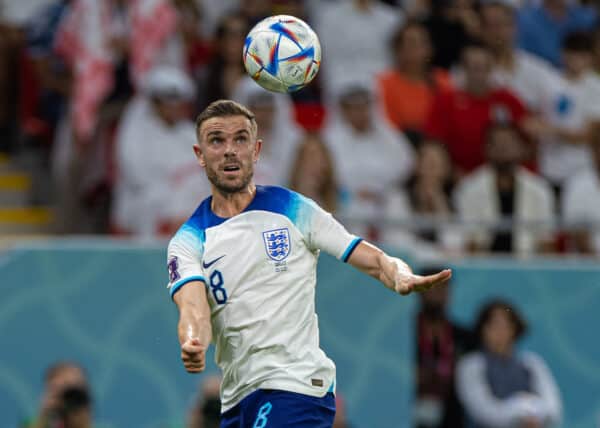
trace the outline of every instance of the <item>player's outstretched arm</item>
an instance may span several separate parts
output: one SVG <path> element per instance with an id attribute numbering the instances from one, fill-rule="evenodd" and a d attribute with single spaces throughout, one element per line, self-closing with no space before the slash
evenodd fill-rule
<path id="1" fill-rule="evenodd" d="M 399 258 L 390 257 L 380 249 L 369 243 L 362 241 L 355 249 L 348 260 L 348 263 L 382 282 L 386 287 L 402 295 L 406 295 L 414 291 L 418 292 L 427 290 L 432 287 L 446 283 L 451 278 L 451 270 L 447 269 L 436 274 L 427 276 L 415 275 L 407 264 Z"/>
<path id="2" fill-rule="evenodd" d="M 178 326 L 178 335 L 181 346 L 181 358 L 187 371 L 191 373 L 197 373 L 205 370 L 206 360 L 206 351 L 212 339 L 212 331 L 210 317 L 210 310 L 207 298 L 205 284 L 199 281 L 193 281 L 186 284 L 174 295 L 174 300 L 178 307 L 180 315 Z"/>

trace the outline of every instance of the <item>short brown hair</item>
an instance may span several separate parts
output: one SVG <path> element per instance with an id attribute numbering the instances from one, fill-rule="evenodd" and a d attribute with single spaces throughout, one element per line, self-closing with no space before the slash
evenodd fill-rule
<path id="1" fill-rule="evenodd" d="M 241 104 L 231 100 L 217 100 L 208 105 L 198 116 L 196 120 L 196 133 L 200 130 L 201 125 L 207 120 L 215 117 L 244 116 L 250 120 L 252 127 L 255 132 L 257 131 L 257 123 L 254 114 L 247 108 Z"/>

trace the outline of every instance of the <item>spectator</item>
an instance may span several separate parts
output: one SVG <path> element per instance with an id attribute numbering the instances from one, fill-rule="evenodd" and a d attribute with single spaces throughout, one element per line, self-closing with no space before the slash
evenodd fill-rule
<path id="1" fill-rule="evenodd" d="M 73 99 L 71 108 L 72 124 L 78 142 L 88 142 L 94 133 L 100 105 L 108 100 L 124 99 L 143 81 L 146 74 L 157 64 L 168 64 L 185 69 L 185 57 L 177 29 L 177 13 L 169 0 L 146 0 L 103 2 L 92 0 L 74 0 L 73 5 L 66 17 L 61 22 L 57 37 L 56 46 L 57 50 L 70 66 L 73 73 Z"/>
<path id="2" fill-rule="evenodd" d="M 200 386 L 199 396 L 192 408 L 188 419 L 187 428 L 219 428 L 220 424 L 221 405 L 220 396 L 221 377 L 213 375 L 204 378 Z"/>
<path id="3" fill-rule="evenodd" d="M 452 161 L 459 176 L 472 171 L 484 163 L 484 153 L 485 131 L 491 123 L 498 121 L 512 121 L 519 126 L 526 117 L 526 111 L 520 100 L 506 89 L 495 89 L 491 79 L 493 60 L 490 50 L 480 43 L 472 43 L 463 50 L 462 59 L 462 67 L 464 71 L 464 82 L 461 88 L 437 94 L 425 125 L 425 131 L 428 136 L 446 145 Z"/>
<path id="4" fill-rule="evenodd" d="M 208 104 L 219 99 L 228 99 L 232 97 L 238 85 L 246 75 L 242 59 L 242 52 L 245 38 L 249 28 L 245 17 L 239 14 L 230 14 L 224 16 L 217 26 L 215 38 L 215 54 L 212 60 L 208 65 L 204 74 L 199 78 L 198 85 L 199 90 L 198 97 L 198 109 L 203 110 Z"/>
<path id="5" fill-rule="evenodd" d="M 71 0 L 58 0 L 43 8 L 27 23 L 27 49 L 21 64 L 22 68 L 20 81 L 21 85 L 20 104 L 23 136 L 28 140 L 41 140 L 47 143 L 51 143 L 55 128 L 66 112 L 71 85 L 71 74 L 64 62 L 54 54 L 53 47 L 56 40 L 56 34 L 61 21 L 69 12 Z"/>
<path id="6" fill-rule="evenodd" d="M 339 95 L 339 115 L 333 119 L 324 133 L 324 137 L 331 150 L 336 164 L 337 179 L 342 193 L 340 208 L 342 214 L 352 217 L 370 218 L 372 222 L 357 234 L 374 239 L 378 239 L 379 231 L 375 222 L 386 202 L 386 196 L 393 185 L 398 182 L 403 182 L 412 173 L 414 157 L 411 145 L 404 137 L 389 126 L 376 109 L 372 91 L 361 86 L 347 86 Z"/>
<path id="7" fill-rule="evenodd" d="M 419 295 L 420 305 L 416 318 L 416 358 L 417 372 L 416 379 L 415 428 L 456 428 L 464 426 L 463 410 L 457 398 L 454 386 L 454 378 L 455 364 L 459 358 L 472 348 L 472 342 L 471 333 L 453 321 L 448 317 L 447 310 L 449 295 L 449 284 L 429 290 Z M 435 271 L 433 266 L 423 270 L 420 274 L 427 275 Z"/>
<path id="8" fill-rule="evenodd" d="M 23 428 L 44 428 L 60 426 L 66 428 L 91 428 L 91 401 L 88 383 L 83 368 L 74 362 L 62 361 L 49 366 L 45 373 L 44 379 L 45 387 L 39 412 L 35 420 L 24 424 Z"/>
<path id="9" fill-rule="evenodd" d="M 496 0 L 483 4 L 481 9 L 482 23 L 486 29 L 482 36 L 495 56 L 495 65 L 492 78 L 497 86 L 506 88 L 512 91 L 525 103 L 531 114 L 523 124 L 523 128 L 534 141 L 545 143 L 550 137 L 549 130 L 560 127 L 560 120 L 556 114 L 557 108 L 567 91 L 565 79 L 561 76 L 558 70 L 544 60 L 534 55 L 516 47 L 516 11 L 512 6 Z M 531 147 L 528 166 L 536 170 L 538 158 L 533 146 Z"/>
<path id="10" fill-rule="evenodd" d="M 312 15 L 315 20 L 315 29 L 320 39 L 323 49 L 323 55 L 326 60 L 321 71 L 324 88 L 330 99 L 344 86 L 357 81 L 367 84 L 374 78 L 376 74 L 384 70 L 389 64 L 388 60 L 389 56 L 386 47 L 391 36 L 403 19 L 400 11 L 388 5 L 383 4 L 378 0 L 352 0 L 337 2 L 319 2 L 317 8 Z"/>
<path id="11" fill-rule="evenodd" d="M 530 352 L 518 352 L 515 348 L 516 343 L 526 331 L 526 324 L 516 309 L 507 302 L 500 300 L 492 300 L 481 309 L 476 324 L 476 333 L 480 341 L 480 349 L 460 360 L 457 367 L 457 391 L 474 428 L 511 428 L 515 427 L 538 428 L 550 427 L 560 423 L 562 407 L 558 388 L 550 371 L 540 356 Z"/>
<path id="12" fill-rule="evenodd" d="M 417 21 L 411 21 L 402 26 L 393 36 L 391 45 L 396 67 L 387 71 L 378 76 L 379 87 L 387 115 L 391 122 L 400 130 L 410 135 L 412 134 L 421 135 L 426 116 L 430 109 L 436 90 L 447 90 L 450 85 L 448 73 L 440 69 L 431 69 L 431 62 L 433 49 L 429 35 L 425 27 Z"/>
<path id="13" fill-rule="evenodd" d="M 259 132 L 258 137 L 264 141 L 260 154 L 260 159 L 255 168 L 255 180 L 257 184 L 262 184 L 287 186 L 290 172 L 298 144 L 302 138 L 302 131 L 294 121 L 292 103 L 289 95 L 270 92 L 257 85 L 250 77 L 245 77 L 239 83 L 233 95 L 233 99 L 247 106 L 255 114 Z"/>
<path id="14" fill-rule="evenodd" d="M 198 201 L 209 194 L 209 186 L 199 166 L 191 154 L 195 139 L 195 127 L 189 118 L 194 86 L 190 78 L 178 69 L 167 67 L 157 67 L 149 76 L 143 93 L 135 97 L 128 106 L 118 130 L 116 138 L 116 153 L 118 173 L 115 189 L 112 219 L 117 231 L 147 237 L 162 233 L 166 234 L 176 230 L 184 220 L 192 214 Z"/>
<path id="15" fill-rule="evenodd" d="M 178 16 L 178 29 L 181 39 L 181 43 L 186 61 L 187 69 L 192 77 L 198 77 L 212 57 L 212 42 L 211 37 L 205 36 L 203 31 L 204 27 L 203 15 L 204 10 L 196 0 L 172 0 L 176 8 Z"/>
<path id="16" fill-rule="evenodd" d="M 548 231 L 553 227 L 555 206 L 553 191 L 546 181 L 519 166 L 523 159 L 524 145 L 522 137 L 512 124 L 494 124 L 487 130 L 486 143 L 487 163 L 462 180 L 454 194 L 459 217 L 465 223 L 483 223 L 467 227 L 467 248 L 474 251 L 513 252 L 520 254 L 528 254 L 550 248 L 552 235 Z M 510 220 L 516 223 L 508 225 L 500 220 Z M 501 226 L 494 232 L 494 226 Z"/>
<path id="17" fill-rule="evenodd" d="M 408 180 L 406 188 L 409 198 L 412 215 L 415 220 L 419 219 L 428 221 L 430 223 L 417 231 L 417 236 L 423 241 L 438 245 L 442 248 L 449 249 L 456 247 L 456 232 L 445 223 L 451 219 L 454 210 L 451 201 L 451 195 L 453 187 L 452 166 L 447 152 L 443 145 L 430 141 L 423 144 L 418 148 L 416 166 L 414 175 Z"/>
<path id="18" fill-rule="evenodd" d="M 521 99 L 532 113 L 545 115 L 542 117 L 547 118 L 547 113 L 552 110 L 555 100 L 559 95 L 562 87 L 558 71 L 549 63 L 540 58 L 516 47 L 516 16 L 517 12 L 512 6 L 501 0 L 492 0 L 483 3 L 480 10 L 482 21 L 482 25 L 485 29 L 481 36 L 492 53 L 494 58 L 493 81 L 497 86 L 509 89 Z"/>
<path id="19" fill-rule="evenodd" d="M 562 211 L 565 221 L 570 229 L 570 235 L 572 243 L 571 250 L 587 253 L 600 254 L 600 123 L 596 122 L 590 129 L 590 145 L 594 167 L 589 170 L 583 170 L 576 174 L 568 181 L 562 197 Z"/>
<path id="20" fill-rule="evenodd" d="M 405 185 L 400 185 L 388 192 L 385 210 L 386 217 L 391 220 L 382 237 L 383 243 L 391 246 L 411 248 L 418 252 L 421 256 L 426 257 L 430 254 L 434 256 L 439 250 L 446 251 L 460 250 L 461 236 L 455 228 L 448 224 L 452 217 L 453 208 L 450 197 L 453 185 L 452 168 L 447 152 L 443 146 L 433 141 L 425 141 L 417 148 L 414 174 L 408 179 Z"/>
<path id="21" fill-rule="evenodd" d="M 579 5 L 579 3 L 566 0 L 542 0 L 541 4 L 534 2 L 520 10 L 518 17 L 518 43 L 519 47 L 550 62 L 557 67 L 561 65 L 560 56 L 561 47 L 564 39 L 570 32 L 581 30 L 591 30 L 597 20 L 597 13 L 592 7 Z"/>
<path id="22" fill-rule="evenodd" d="M 547 126 L 542 135 L 539 148 L 539 160 L 541 173 L 559 190 L 567 179 L 580 170 L 592 168 L 591 156 L 588 145 L 588 132 L 591 122 L 600 119 L 600 77 L 594 75 L 591 67 L 592 59 L 592 40 L 587 33 L 578 32 L 569 34 L 565 39 L 563 48 L 564 80 L 560 97 L 555 100 L 551 117 L 551 126 Z"/>
<path id="23" fill-rule="evenodd" d="M 308 134 L 298 148 L 296 152 L 296 156 L 291 169 L 290 188 L 312 199 L 329 212 L 335 212 L 337 207 L 338 191 L 335 176 L 334 162 L 328 148 L 320 137 L 315 134 Z"/>
<path id="24" fill-rule="evenodd" d="M 445 69 L 449 69 L 458 63 L 463 49 L 468 43 L 469 39 L 479 36 L 479 24 L 477 15 L 474 10 L 472 0 L 431 0 L 431 10 L 429 16 L 425 19 L 424 24 L 428 30 L 434 47 L 434 53 L 432 63 L 433 67 L 439 67 Z"/>

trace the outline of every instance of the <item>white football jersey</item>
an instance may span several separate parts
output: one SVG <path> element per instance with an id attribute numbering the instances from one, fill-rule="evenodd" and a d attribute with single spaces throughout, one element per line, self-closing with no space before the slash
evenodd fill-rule
<path id="1" fill-rule="evenodd" d="M 321 397 L 333 388 L 335 380 L 335 365 L 319 347 L 319 333 L 315 305 L 316 270 L 318 255 L 321 249 L 346 262 L 361 239 L 349 234 L 342 225 L 310 199 L 284 188 L 267 186 L 257 186 L 255 198 L 243 212 L 231 218 L 220 218 L 211 211 L 211 197 L 207 198 L 170 241 L 168 252 L 169 288 L 171 297 L 188 282 L 197 280 L 205 282 L 210 307 L 216 362 L 223 372 L 221 395 L 223 413 L 233 407 L 248 394 L 260 388 L 283 390 Z"/>

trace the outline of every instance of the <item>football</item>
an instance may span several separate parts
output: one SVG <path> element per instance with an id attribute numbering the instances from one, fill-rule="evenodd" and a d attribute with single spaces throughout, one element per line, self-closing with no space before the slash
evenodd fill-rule
<path id="1" fill-rule="evenodd" d="M 321 47 L 316 33 L 303 21 L 295 17 L 287 15 L 279 15 L 266 18 L 256 24 L 248 34 L 245 41 L 243 52 L 243 60 L 247 73 L 262 87 L 271 91 L 286 93 L 296 91 L 302 88 L 312 81 L 318 72 L 321 60 Z"/>

